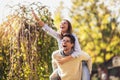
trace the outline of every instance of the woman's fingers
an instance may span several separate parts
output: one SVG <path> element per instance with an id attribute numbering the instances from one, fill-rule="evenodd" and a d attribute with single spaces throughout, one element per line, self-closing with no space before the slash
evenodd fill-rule
<path id="1" fill-rule="evenodd" d="M 32 10 L 33 18 L 34 16 L 35 20 L 39 21 L 40 20 L 36 14 L 35 14 L 34 10 Z"/>
<path id="2" fill-rule="evenodd" d="M 42 27 L 46 24 L 44 22 L 40 20 L 38 16 L 35 14 L 34 10 L 32 10 L 32 12 L 33 16 L 40 26 Z"/>

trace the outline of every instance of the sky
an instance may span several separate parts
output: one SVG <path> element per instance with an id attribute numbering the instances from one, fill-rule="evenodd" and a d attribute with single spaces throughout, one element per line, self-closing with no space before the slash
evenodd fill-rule
<path id="1" fill-rule="evenodd" d="M 19 3 L 22 4 L 30 3 L 35 2 L 40 2 L 44 5 L 48 6 L 49 8 L 50 13 L 51 11 L 53 18 L 54 16 L 54 12 L 58 11 L 57 10 L 57 6 L 58 7 L 60 2 L 63 1 L 64 8 L 65 7 L 70 8 L 71 7 L 71 3 L 70 0 L 0 0 L 0 24 L 3 20 L 4 22 L 5 16 L 7 16 L 10 12 L 10 11 L 7 5 L 14 5 Z M 66 15 L 67 13 L 67 9 L 64 14 L 62 15 Z"/>
<path id="2" fill-rule="evenodd" d="M 7 5 L 14 5 L 19 3 L 24 4 L 28 3 L 29 1 L 29 3 L 36 2 L 40 2 L 44 5 L 48 6 L 49 8 L 49 10 L 52 14 L 53 19 L 54 17 L 54 13 L 57 12 L 57 8 L 59 5 L 60 1 L 63 1 L 63 6 L 66 8 L 70 8 L 72 4 L 71 1 L 72 0 L 0 0 L 0 24 L 3 20 L 4 22 L 5 16 L 7 16 L 10 12 L 10 11 Z M 104 4 L 109 7 L 107 8 L 114 13 L 118 16 L 119 16 L 119 13 L 120 11 L 118 10 L 120 7 L 119 3 L 120 5 L 120 0 L 107 0 L 103 1 L 105 0 L 100 0 L 101 2 L 104 1 Z M 66 9 L 64 9 L 64 13 L 62 15 L 66 16 L 65 17 L 65 18 L 69 18 L 70 17 L 66 14 L 68 14 L 68 10 Z M 118 20 L 120 23 L 120 16 Z M 113 1 L 115 3 L 110 3 Z"/>

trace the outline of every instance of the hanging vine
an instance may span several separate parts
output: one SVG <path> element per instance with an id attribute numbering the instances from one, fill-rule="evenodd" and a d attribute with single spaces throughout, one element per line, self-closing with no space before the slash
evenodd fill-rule
<path id="1" fill-rule="evenodd" d="M 19 4 L 14 6 L 10 6 L 12 10 L 13 10 L 11 15 L 7 16 L 7 21 L 3 22 L 0 26 L 0 39 L 1 37 L 0 43 L 2 46 L 0 47 L 1 49 L 1 53 L 6 55 L 3 58 L 5 64 L 6 64 L 5 70 L 2 79 L 11 80 L 40 80 L 41 74 L 43 76 L 44 76 L 43 71 L 45 71 L 42 66 L 41 64 L 47 65 L 45 64 L 47 63 L 43 63 L 43 59 L 44 60 L 41 54 L 47 53 L 47 50 L 43 50 L 46 44 L 50 43 L 50 40 L 53 44 L 48 45 L 48 50 L 51 46 L 52 45 L 56 45 L 56 43 L 51 41 L 52 39 L 51 37 L 46 35 L 40 28 L 36 21 L 33 18 L 31 10 L 33 9 L 39 17 L 42 20 L 50 26 L 52 26 L 52 28 L 54 28 L 53 23 L 53 19 L 51 18 L 51 14 L 48 9 L 47 6 L 42 5 L 41 3 L 37 2 L 38 3 L 34 3 L 27 5 L 21 5 Z M 44 40 L 48 38 L 48 40 Z M 50 53 L 52 51 L 51 49 Z M 43 56 L 45 57 L 44 54 Z M 42 80 L 42 77 L 41 79 Z"/>

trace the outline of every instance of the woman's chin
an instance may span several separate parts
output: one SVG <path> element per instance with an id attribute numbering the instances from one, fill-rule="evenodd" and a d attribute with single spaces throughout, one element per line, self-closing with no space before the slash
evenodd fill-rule
<path id="1" fill-rule="evenodd" d="M 60 29 L 60 32 L 65 33 L 66 31 L 62 29 Z"/>

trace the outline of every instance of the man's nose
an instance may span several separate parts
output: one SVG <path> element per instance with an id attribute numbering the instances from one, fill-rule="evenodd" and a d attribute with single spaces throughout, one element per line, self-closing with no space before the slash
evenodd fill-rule
<path id="1" fill-rule="evenodd" d="M 66 44 L 66 41 L 64 41 L 63 44 Z"/>
<path id="2" fill-rule="evenodd" d="M 61 42 L 64 44 L 65 44 L 68 42 L 66 41 Z"/>

